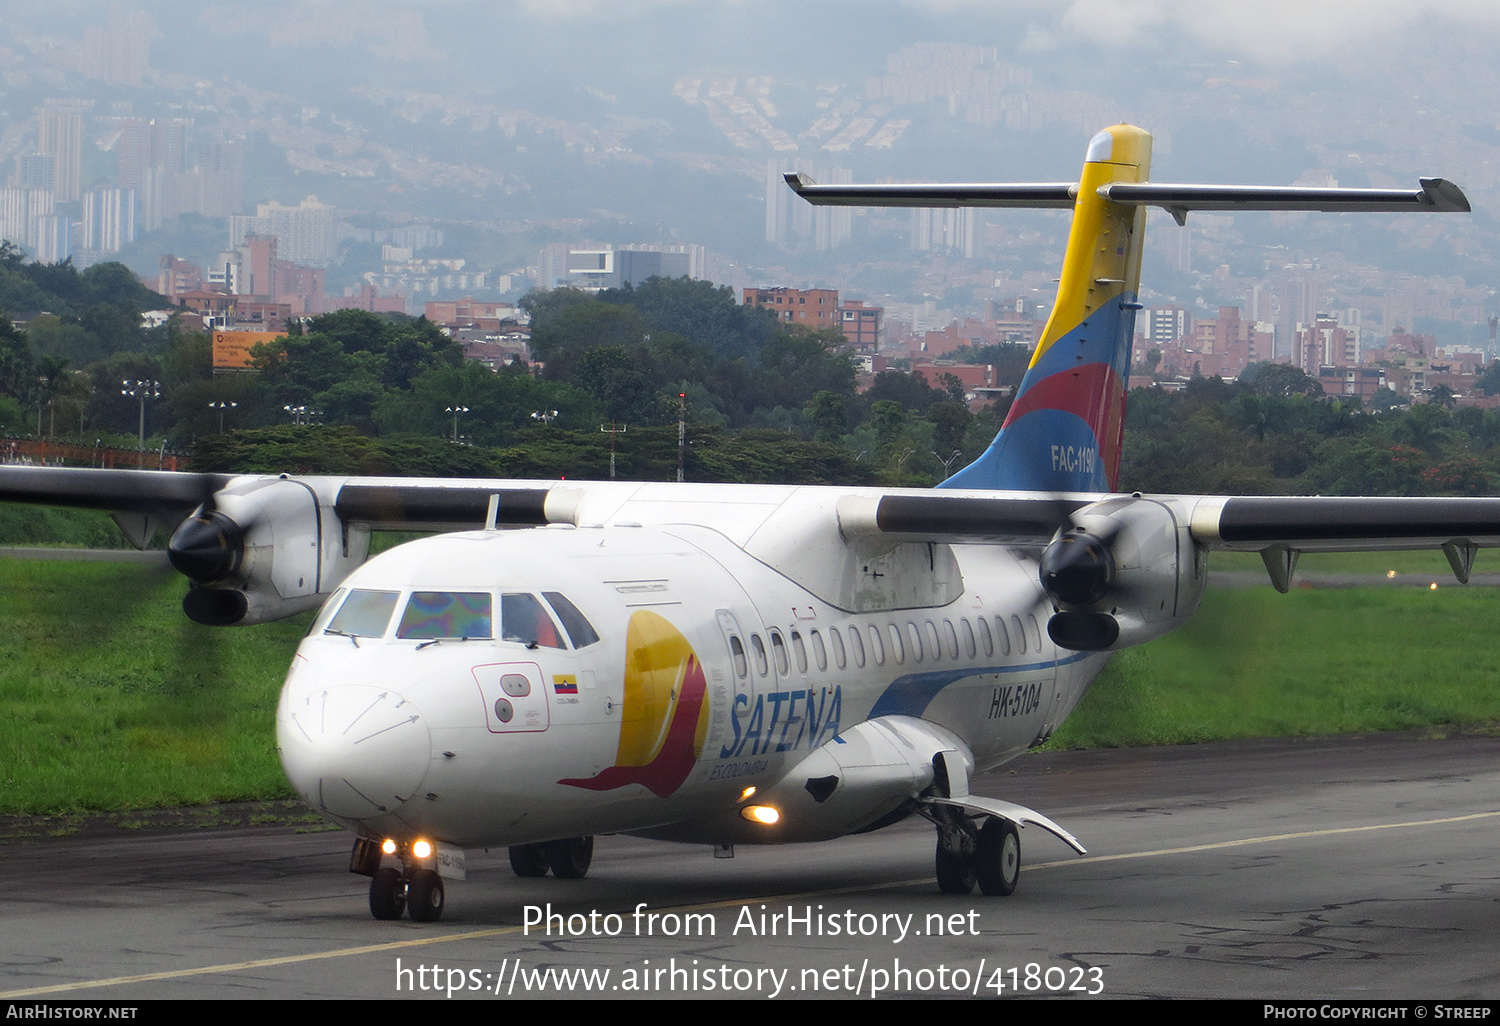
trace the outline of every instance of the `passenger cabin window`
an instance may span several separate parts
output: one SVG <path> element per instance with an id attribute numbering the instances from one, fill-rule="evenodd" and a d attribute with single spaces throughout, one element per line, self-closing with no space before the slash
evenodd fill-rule
<path id="1" fill-rule="evenodd" d="M 908 632 L 911 643 L 910 649 L 914 662 L 922 662 L 924 657 L 923 643 L 919 629 L 914 622 L 908 622 Z"/>
<path id="2" fill-rule="evenodd" d="M 769 633 L 778 674 L 784 677 L 789 675 L 789 662 L 785 640 L 778 630 L 772 629 Z"/>
<path id="3" fill-rule="evenodd" d="M 877 665 L 883 665 L 885 660 L 885 650 L 879 627 L 875 625 L 870 625 L 868 631 L 870 639 L 872 656 Z"/>
<path id="4" fill-rule="evenodd" d="M 963 618 L 960 622 L 960 626 L 964 644 L 964 650 L 967 658 L 973 659 L 976 655 L 976 640 L 973 628 L 967 618 Z"/>
<path id="5" fill-rule="evenodd" d="M 826 671 L 828 663 L 827 654 L 821 634 L 818 630 L 812 629 L 809 633 L 809 638 L 813 651 L 814 660 L 819 671 Z"/>
<path id="6" fill-rule="evenodd" d="M 959 645 L 957 633 L 951 620 L 944 619 L 944 633 L 947 640 L 947 648 L 950 659 L 957 659 L 959 655 Z M 972 635 L 968 639 L 968 655 L 972 657 L 974 649 Z M 967 622 L 963 625 L 967 628 Z"/>
<path id="7" fill-rule="evenodd" d="M 1012 632 L 1015 637 L 1015 642 L 1021 654 L 1027 653 L 1027 641 L 1025 629 L 1018 615 L 1012 615 L 1011 620 Z"/>
<path id="8" fill-rule="evenodd" d="M 759 634 L 752 634 L 750 639 L 758 675 L 762 677 L 767 676 L 769 665 L 765 648 Z"/>
<path id="9" fill-rule="evenodd" d="M 793 652 L 799 673 L 806 674 L 808 670 L 808 661 L 806 649 L 803 639 L 798 631 L 792 629 L 790 636 Z"/>
<path id="10" fill-rule="evenodd" d="M 563 626 L 575 649 L 581 649 L 598 642 L 600 638 L 589 621 L 575 605 L 559 592 L 544 592 L 543 597 L 550 606 Z"/>
<path id="11" fill-rule="evenodd" d="M 743 644 L 737 636 L 729 635 L 729 645 L 736 676 L 742 679 L 748 675 L 748 660 Z"/>
<path id="12" fill-rule="evenodd" d="M 829 639 L 833 652 L 835 664 L 838 669 L 846 668 L 847 657 L 841 633 L 837 628 L 830 628 L 829 633 Z"/>
<path id="13" fill-rule="evenodd" d="M 362 637 L 383 637 L 392 617 L 400 592 L 353 589 L 325 629 L 329 633 L 339 633 Z"/>
<path id="14" fill-rule="evenodd" d="M 849 640 L 857 668 L 864 668 L 866 660 L 865 650 L 861 633 L 858 627 L 852 625 L 848 628 Z"/>
<path id="15" fill-rule="evenodd" d="M 492 598 L 489 593 L 418 591 L 411 594 L 403 613 L 396 637 L 403 639 L 476 638 L 492 638 L 491 621 Z"/>
<path id="16" fill-rule="evenodd" d="M 1011 643 L 1007 629 L 1003 617 L 998 615 L 994 618 L 999 647 L 1002 655 L 1009 656 L 1011 653 Z"/>
<path id="17" fill-rule="evenodd" d="M 900 630 L 896 624 L 890 623 L 888 628 L 891 644 L 891 654 L 898 665 L 904 663 L 906 654 Z"/>
<path id="18" fill-rule="evenodd" d="M 982 617 L 977 617 L 976 622 L 980 640 L 985 657 L 992 657 L 994 654 L 994 647 L 992 634 L 987 621 Z"/>
<path id="19" fill-rule="evenodd" d="M 558 630 L 538 598 L 528 593 L 508 593 L 501 596 L 501 622 L 502 640 L 510 642 L 518 642 L 529 647 L 561 648 L 565 647 Z"/>

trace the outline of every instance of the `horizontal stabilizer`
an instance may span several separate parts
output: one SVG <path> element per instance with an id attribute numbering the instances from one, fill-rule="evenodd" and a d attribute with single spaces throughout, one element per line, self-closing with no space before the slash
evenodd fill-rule
<path id="1" fill-rule="evenodd" d="M 1077 186 L 1072 183 L 1000 184 L 887 184 L 865 185 L 817 185 L 807 176 L 797 173 L 785 173 L 785 181 L 800 197 L 815 205 L 919 207 L 961 207 L 966 206 L 1055 208 L 1073 209 Z"/>
<path id="2" fill-rule="evenodd" d="M 1167 210 L 1181 225 L 1191 210 L 1231 211 L 1269 210 L 1339 212 L 1469 212 L 1470 204 L 1460 187 L 1443 178 L 1421 178 L 1416 190 L 1289 186 L 1284 187 L 1114 182 L 1099 187 L 1098 194 L 1105 200 L 1127 206 L 1156 206 Z M 1072 183 L 1005 183 L 818 185 L 805 175 L 787 172 L 785 181 L 800 197 L 815 205 L 922 207 L 1018 207 L 1071 209 L 1075 204 L 1078 186 Z"/>
<path id="3" fill-rule="evenodd" d="M 1100 194 L 1109 201 L 1129 205 L 1146 205 L 1164 208 L 1181 224 L 1190 210 L 1234 211 L 1266 210 L 1341 212 L 1469 212 L 1471 208 L 1465 195 L 1458 186 L 1442 178 L 1421 178 L 1417 190 L 1320 187 L 1278 187 L 1114 182 L 1099 188 Z"/>

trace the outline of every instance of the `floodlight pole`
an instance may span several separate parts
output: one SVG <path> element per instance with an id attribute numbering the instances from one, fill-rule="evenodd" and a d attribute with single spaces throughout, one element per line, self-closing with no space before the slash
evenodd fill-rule
<path id="1" fill-rule="evenodd" d="M 628 426 L 617 426 L 613 419 L 608 428 L 600 426 L 601 433 L 607 432 L 610 436 L 610 455 L 609 476 L 610 480 L 616 480 L 616 434 L 628 431 Z"/>
<path id="2" fill-rule="evenodd" d="M 684 480 L 685 430 L 686 392 L 679 392 L 679 439 L 676 481 L 681 484 Z"/>

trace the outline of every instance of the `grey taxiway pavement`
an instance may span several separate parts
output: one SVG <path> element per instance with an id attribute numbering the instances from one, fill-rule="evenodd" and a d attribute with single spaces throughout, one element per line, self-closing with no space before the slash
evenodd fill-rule
<path id="1" fill-rule="evenodd" d="M 448 910 L 440 923 L 374 922 L 366 909 L 366 880 L 347 873 L 347 837 L 284 827 L 156 832 L 0 844 L 0 998 L 117 1002 L 156 998 L 389 998 L 513 1000 L 525 997 L 735 996 L 744 998 L 922 994 L 1361 999 L 1500 998 L 1500 860 L 1500 739 L 1471 736 L 1436 741 L 1402 735 L 1027 756 L 975 787 L 1051 814 L 1091 848 L 1082 858 L 1035 827 L 1022 832 L 1024 872 L 1011 898 L 941 896 L 932 881 L 933 831 L 916 818 L 882 832 L 820 845 L 738 850 L 734 859 L 714 859 L 706 849 L 601 837 L 586 880 L 515 879 L 503 851 L 470 853 L 468 880 L 448 886 Z"/>

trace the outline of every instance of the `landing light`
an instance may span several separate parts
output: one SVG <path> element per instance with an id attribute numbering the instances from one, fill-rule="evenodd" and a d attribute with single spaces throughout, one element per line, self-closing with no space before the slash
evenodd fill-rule
<path id="1" fill-rule="evenodd" d="M 780 811 L 772 807 L 761 805 L 750 805 L 741 810 L 742 817 L 752 822 L 767 826 L 777 824 L 780 819 Z"/>
<path id="2" fill-rule="evenodd" d="M 1432 582 L 1429 586 L 1429 590 L 1437 590 L 1438 586 L 1437 582 Z"/>
<path id="3" fill-rule="evenodd" d="M 743 802 L 756 794 L 757 789 L 754 785 L 745 787 L 744 789 L 739 797 L 738 801 Z"/>
<path id="4" fill-rule="evenodd" d="M 381 851 L 387 855 L 392 855 L 396 853 L 398 849 L 396 842 L 392 839 L 388 838 L 381 843 Z"/>
<path id="5" fill-rule="evenodd" d="M 413 856 L 419 859 L 424 859 L 429 858 L 432 854 L 432 845 L 428 842 L 424 840 L 417 840 L 412 845 L 411 849 Z"/>
<path id="6" fill-rule="evenodd" d="M 1392 579 L 1397 576 L 1397 572 L 1394 570 L 1388 570 L 1386 574 L 1388 579 Z"/>

